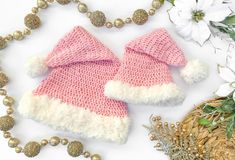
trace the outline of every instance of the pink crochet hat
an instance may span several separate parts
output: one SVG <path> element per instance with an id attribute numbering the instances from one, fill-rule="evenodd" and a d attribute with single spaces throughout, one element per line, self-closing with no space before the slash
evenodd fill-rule
<path id="1" fill-rule="evenodd" d="M 20 102 L 18 109 L 22 115 L 33 119 L 56 128 L 66 130 L 86 136 L 122 143 L 127 138 L 129 122 L 127 107 L 125 103 L 110 99 L 104 96 L 104 86 L 107 81 L 113 79 L 118 70 L 120 63 L 113 53 L 100 42 L 81 27 L 76 27 L 62 39 L 59 42 L 52 52 L 47 57 L 45 60 L 38 58 L 32 58 L 26 66 L 31 69 L 27 72 L 34 77 L 46 72 L 47 67 L 52 69 L 48 76 L 40 85 L 37 89 L 24 95 Z"/>
<path id="2" fill-rule="evenodd" d="M 169 65 L 179 67 L 184 67 L 181 74 L 185 81 L 191 84 L 198 82 L 205 78 L 207 75 L 208 70 L 206 65 L 196 60 L 191 61 L 187 62 L 182 52 L 176 44 L 172 39 L 165 29 L 158 29 L 154 31 L 136 39 L 128 44 L 127 44 L 122 64 L 118 72 L 114 78 L 106 84 L 105 89 L 105 94 L 107 97 L 126 102 L 133 103 L 158 104 L 177 104 L 182 102 L 185 98 L 184 94 L 180 88 L 174 83 L 169 69 Z"/>

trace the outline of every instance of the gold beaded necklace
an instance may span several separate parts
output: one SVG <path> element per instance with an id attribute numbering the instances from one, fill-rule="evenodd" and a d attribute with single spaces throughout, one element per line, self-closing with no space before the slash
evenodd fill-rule
<path id="1" fill-rule="evenodd" d="M 40 152 L 42 148 L 49 144 L 52 146 L 56 146 L 60 144 L 67 145 L 67 151 L 70 156 L 74 157 L 78 157 L 82 155 L 86 158 L 90 158 L 92 160 L 101 160 L 100 155 L 96 154 L 91 155 L 89 151 L 84 151 L 84 147 L 80 141 L 70 141 L 65 138 L 61 138 L 54 136 L 49 139 L 44 139 L 40 142 L 32 141 L 29 142 L 23 147 L 20 146 L 20 140 L 12 136 L 12 135 L 9 131 L 14 127 L 15 121 L 13 117 L 14 109 L 13 111 L 14 99 L 8 95 L 6 90 L 4 88 L 8 82 L 8 77 L 0 70 L 0 96 L 3 96 L 3 104 L 7 107 L 6 111 L 7 115 L 0 117 L 0 129 L 3 133 L 4 138 L 8 139 L 8 146 L 15 149 L 15 153 L 24 153 L 25 156 L 29 157 L 33 157 L 37 156 Z M 116 27 L 117 28 L 121 28 L 125 25 L 133 22 L 138 25 L 142 25 L 146 23 L 149 17 L 155 14 L 156 10 L 160 8 L 164 1 L 165 0 L 153 0 L 152 3 L 151 8 L 148 12 L 143 9 L 138 9 L 133 13 L 132 17 L 127 18 L 123 21 L 121 18 L 117 18 L 114 22 L 107 21 L 104 13 L 100 11 L 95 11 L 93 12 L 89 11 L 87 5 L 79 0 L 56 0 L 59 4 L 64 5 L 68 4 L 72 1 L 77 3 L 79 12 L 86 14 L 89 19 L 94 26 L 99 27 L 105 26 L 108 28 Z M 54 0 L 37 0 L 37 6 L 32 8 L 31 13 L 25 16 L 24 21 L 26 28 L 22 31 L 18 30 L 11 34 L 4 36 L 0 36 L 0 50 L 4 49 L 7 45 L 7 43 L 13 40 L 23 40 L 26 36 L 31 34 L 31 31 L 40 27 L 41 21 L 37 14 L 41 10 L 48 8 L 48 6 L 54 2 Z"/>

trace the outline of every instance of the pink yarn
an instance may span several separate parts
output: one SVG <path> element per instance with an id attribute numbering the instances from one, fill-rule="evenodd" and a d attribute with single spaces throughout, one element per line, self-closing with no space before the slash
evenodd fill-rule
<path id="1" fill-rule="evenodd" d="M 120 65 L 119 61 L 111 51 L 81 27 L 76 27 L 73 31 L 68 34 L 62 39 L 60 41 L 52 52 L 47 56 L 47 65 L 53 69 L 48 76 L 33 93 L 35 95 L 46 95 L 53 99 L 54 98 L 59 99 L 64 103 L 80 107 L 104 116 L 125 117 L 127 116 L 127 107 L 125 103 L 110 99 L 104 96 L 104 86 L 107 81 L 113 79 Z"/>
<path id="2" fill-rule="evenodd" d="M 122 65 L 114 79 L 130 84 L 134 86 L 142 86 L 149 87 L 153 85 L 162 84 L 167 84 L 173 82 L 170 70 L 168 65 L 179 66 L 185 66 L 187 62 L 181 50 L 170 36 L 165 29 L 157 29 L 152 32 L 138 38 L 127 44 L 126 49 L 123 60 Z"/>

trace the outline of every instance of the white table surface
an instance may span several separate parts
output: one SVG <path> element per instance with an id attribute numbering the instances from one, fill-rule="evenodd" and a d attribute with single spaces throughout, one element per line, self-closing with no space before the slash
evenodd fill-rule
<path id="1" fill-rule="evenodd" d="M 168 159 L 163 153 L 155 151 L 153 147 L 155 145 L 148 140 L 148 132 L 141 126 L 148 123 L 148 119 L 151 114 L 161 115 L 165 120 L 173 122 L 178 121 L 198 103 L 211 97 L 222 81 L 218 76 L 216 69 L 217 63 L 223 64 L 225 60 L 225 53 L 229 44 L 214 41 L 215 46 L 222 49 L 215 53 L 213 47 L 208 43 L 202 47 L 193 42 L 187 42 L 177 35 L 174 29 L 174 25 L 169 21 L 167 11 L 171 6 L 168 4 L 164 5 L 154 17 L 151 17 L 147 24 L 141 26 L 131 25 L 119 30 L 116 29 L 108 30 L 104 28 L 100 29 L 94 28 L 86 17 L 78 12 L 74 4 L 63 6 L 55 4 L 46 10 L 41 12 L 40 15 L 43 25 L 30 36 L 23 41 L 10 43 L 6 50 L 0 51 L 1 67 L 8 75 L 11 81 L 7 88 L 10 94 L 19 101 L 22 94 L 28 90 L 30 90 L 37 86 L 41 79 L 30 79 L 25 73 L 24 64 L 28 57 L 38 54 L 45 55 L 50 51 L 58 40 L 67 32 L 77 25 L 81 25 L 92 33 L 114 52 L 120 59 L 123 55 L 124 47 L 126 43 L 136 37 L 151 31 L 158 27 L 166 27 L 178 43 L 185 53 L 187 59 L 198 58 L 207 62 L 210 67 L 210 75 L 208 79 L 202 83 L 192 86 L 186 85 L 179 76 L 178 69 L 172 68 L 175 81 L 183 88 L 187 95 L 186 99 L 182 105 L 169 107 L 136 105 L 129 105 L 129 111 L 132 122 L 127 144 L 121 145 L 91 139 L 79 138 L 78 136 L 54 130 L 31 120 L 23 118 L 16 112 L 16 119 L 17 123 L 12 132 L 21 139 L 23 144 L 31 140 L 37 140 L 54 135 L 58 135 L 81 140 L 89 151 L 96 152 L 102 155 L 103 160 L 166 160 Z M 11 32 L 24 26 L 23 21 L 24 16 L 28 13 L 35 4 L 37 0 L 0 0 L 0 35 Z M 92 10 L 103 10 L 110 18 L 121 17 L 125 17 L 133 12 L 136 8 L 148 8 L 152 0 L 142 1 L 144 0 L 101 0 L 97 1 L 93 0 L 84 0 Z M 66 154 L 66 149 L 62 146 L 57 147 L 48 147 L 42 150 L 40 155 L 33 159 L 38 160 L 46 160 L 50 159 L 63 160 L 74 160 Z M 0 138 L 0 160 L 23 160 L 27 159 L 24 155 L 15 153 L 13 149 L 11 149 L 7 146 L 7 142 L 4 138 Z M 3 114 L 4 107 L 0 106 L 0 113 Z M 232 46 L 230 51 L 235 53 Z M 235 9 L 235 5 L 233 4 L 233 9 Z"/>

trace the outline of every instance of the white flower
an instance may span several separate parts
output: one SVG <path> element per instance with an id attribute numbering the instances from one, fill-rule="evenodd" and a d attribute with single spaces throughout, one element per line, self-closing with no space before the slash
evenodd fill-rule
<path id="1" fill-rule="evenodd" d="M 205 41 L 209 39 L 211 32 L 209 28 L 210 22 L 211 21 L 215 22 L 219 22 L 223 21 L 226 17 L 230 15 L 232 12 L 228 6 L 228 5 L 224 3 L 226 1 L 222 0 L 175 0 L 174 5 L 175 6 L 170 9 L 169 14 L 171 20 L 176 26 L 176 28 L 179 34 L 187 40 L 193 40 L 197 42 L 201 45 L 203 45 Z"/>
<path id="2" fill-rule="evenodd" d="M 218 96 L 222 97 L 226 97 L 232 94 L 233 94 L 233 99 L 235 100 L 235 68 L 235 56 L 233 57 L 228 57 L 227 60 L 226 66 L 218 66 L 218 68 L 219 74 L 222 79 L 226 81 L 226 83 L 222 84 L 216 92 L 215 94 Z"/>

